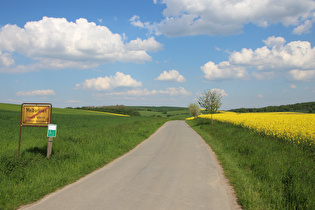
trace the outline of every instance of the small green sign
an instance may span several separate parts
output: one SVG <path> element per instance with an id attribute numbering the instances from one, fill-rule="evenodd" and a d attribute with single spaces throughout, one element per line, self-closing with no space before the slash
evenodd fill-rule
<path id="1" fill-rule="evenodd" d="M 56 137 L 57 125 L 53 124 L 49 124 L 48 127 L 47 137 Z"/>

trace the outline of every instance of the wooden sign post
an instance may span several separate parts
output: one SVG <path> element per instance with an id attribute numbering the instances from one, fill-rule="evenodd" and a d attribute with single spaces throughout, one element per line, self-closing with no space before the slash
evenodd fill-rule
<path id="1" fill-rule="evenodd" d="M 48 160 L 51 154 L 52 149 L 52 145 L 53 137 L 56 137 L 57 125 L 51 124 L 49 124 L 48 127 L 47 135 L 48 139 L 47 152 L 47 158 Z"/>
<path id="2" fill-rule="evenodd" d="M 48 139 L 47 152 L 47 156 L 46 156 L 47 158 L 48 160 L 51 154 L 52 149 L 52 145 L 53 137 L 49 137 Z"/>
<path id="3" fill-rule="evenodd" d="M 50 125 L 51 123 L 52 109 L 52 104 L 44 103 L 23 103 L 21 106 L 20 126 L 19 141 L 18 153 L 18 157 L 20 157 L 20 153 L 21 137 L 22 126 L 41 127 L 47 127 L 49 123 Z"/>

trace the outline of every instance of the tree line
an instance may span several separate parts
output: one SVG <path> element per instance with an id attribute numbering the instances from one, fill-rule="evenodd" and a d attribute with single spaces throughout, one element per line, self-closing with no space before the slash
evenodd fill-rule
<path id="1" fill-rule="evenodd" d="M 74 108 L 77 109 L 88 110 L 92 111 L 107 112 L 119 114 L 121 114 L 133 116 L 140 116 L 140 114 L 138 111 L 131 108 L 129 108 L 123 105 L 113 105 L 109 106 L 97 106 L 99 107 L 93 106 L 86 106 Z M 66 108 L 70 108 L 72 107 L 68 107 Z"/>
<path id="2" fill-rule="evenodd" d="M 304 103 L 299 103 L 286 105 L 274 106 L 270 106 L 259 108 L 243 108 L 233 109 L 229 110 L 229 111 L 241 113 L 254 112 L 298 112 L 313 113 L 315 110 L 315 102 L 308 102 Z"/>

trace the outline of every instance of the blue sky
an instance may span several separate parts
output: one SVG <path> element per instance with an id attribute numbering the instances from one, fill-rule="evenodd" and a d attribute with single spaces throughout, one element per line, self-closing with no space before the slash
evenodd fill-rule
<path id="1" fill-rule="evenodd" d="M 192 102 L 197 102 L 197 98 L 205 89 L 216 89 L 224 95 L 221 109 L 227 109 L 245 107 L 258 107 L 315 101 L 315 35 L 314 31 L 315 15 L 315 2 L 311 0 L 294 1 L 290 0 L 229 0 L 225 1 L 215 0 L 142 0 L 130 1 L 124 0 L 106 1 L 96 0 L 82 1 L 2 0 L 0 6 L 0 102 L 19 104 L 27 102 L 50 102 L 55 107 L 67 107 L 113 105 L 186 106 Z"/>

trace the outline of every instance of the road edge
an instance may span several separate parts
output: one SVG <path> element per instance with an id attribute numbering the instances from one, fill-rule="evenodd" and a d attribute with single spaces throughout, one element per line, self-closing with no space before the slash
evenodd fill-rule
<path id="1" fill-rule="evenodd" d="M 231 209 L 234 210 L 241 210 L 242 208 L 238 203 L 237 201 L 238 199 L 235 192 L 233 187 L 230 183 L 230 182 L 226 177 L 222 166 L 217 157 L 217 156 L 210 146 L 211 145 L 207 144 L 205 140 L 200 136 L 198 132 L 196 132 L 185 120 L 186 125 L 196 133 L 203 141 L 208 150 L 210 155 L 214 162 L 217 166 L 218 170 L 218 174 L 220 178 L 220 182 L 225 189 L 229 200 L 229 204 Z"/>
<path id="2" fill-rule="evenodd" d="M 110 167 L 116 162 L 123 158 L 131 153 L 136 150 L 148 141 L 160 131 L 169 121 L 167 121 L 152 134 L 148 138 L 143 140 L 142 142 L 137 145 L 132 149 L 126 153 L 115 159 L 105 165 L 86 175 L 80 178 L 74 182 L 64 186 L 56 190 L 55 191 L 45 195 L 45 196 L 38 200 L 34 202 L 19 206 L 17 209 L 18 210 L 23 210 L 27 209 L 32 206 L 44 201 L 50 197 L 55 195 L 55 194 L 59 192 L 67 189 L 73 185 L 79 182 L 83 181 L 98 172 L 105 169 L 105 168 Z"/>

